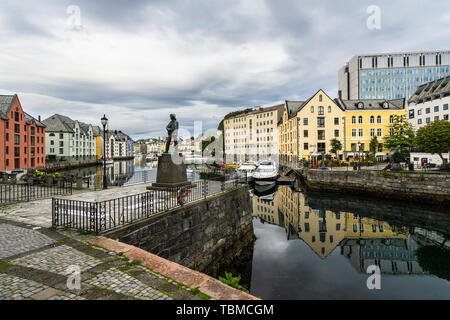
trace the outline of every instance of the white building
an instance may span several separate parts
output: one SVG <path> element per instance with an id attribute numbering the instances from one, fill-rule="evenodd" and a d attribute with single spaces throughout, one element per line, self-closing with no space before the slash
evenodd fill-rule
<path id="1" fill-rule="evenodd" d="M 420 85 L 408 101 L 408 120 L 416 130 L 435 120 L 444 120 L 448 121 L 450 113 L 449 107 L 450 103 L 450 76 L 446 76 L 446 77 Z M 411 161 L 414 161 L 415 165 L 420 165 L 425 161 L 429 163 L 433 163 L 438 165 L 442 164 L 441 158 L 437 155 L 426 154 L 426 153 L 413 152 L 411 155 Z M 444 158 L 448 163 L 449 155 L 448 153 L 443 155 Z"/>
<path id="2" fill-rule="evenodd" d="M 422 84 L 428 82 L 450 75 L 450 51 L 425 51 L 423 52 L 411 52 L 376 54 L 367 54 L 355 56 L 343 67 L 338 71 L 339 90 L 341 98 L 345 100 L 374 99 L 388 99 L 408 98 Z"/>
<path id="3" fill-rule="evenodd" d="M 59 159 L 70 161 L 79 161 L 96 160 L 97 156 L 97 138 L 98 134 L 92 125 L 83 123 L 77 120 L 73 120 L 68 117 L 56 114 L 42 121 L 47 126 L 45 135 L 46 155 L 47 159 L 51 160 L 52 159 L 56 160 Z"/>

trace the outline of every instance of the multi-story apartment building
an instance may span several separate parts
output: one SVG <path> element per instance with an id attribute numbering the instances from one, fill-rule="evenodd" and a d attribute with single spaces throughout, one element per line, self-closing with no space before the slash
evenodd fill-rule
<path id="1" fill-rule="evenodd" d="M 342 99 L 389 99 L 408 98 L 421 84 L 441 78 L 450 74 L 450 51 L 428 51 L 424 52 L 412 52 L 377 54 L 367 54 L 354 56 L 346 65 L 339 70 L 338 75 L 339 88 Z"/>
<path id="2" fill-rule="evenodd" d="M 344 139 L 343 150 L 344 158 L 355 158 L 359 155 L 370 152 L 370 142 L 373 137 L 377 136 L 378 146 L 375 155 L 380 162 L 387 157 L 389 150 L 383 146 L 383 138 L 389 135 L 391 130 L 390 125 L 392 125 L 396 116 L 405 118 L 406 114 L 405 99 L 386 100 L 382 99 L 356 100 L 349 100 L 335 99 L 335 102 L 345 110 L 344 115 Z"/>
<path id="3" fill-rule="evenodd" d="M 278 158 L 277 154 L 278 148 L 278 137 L 277 124 L 281 116 L 283 105 L 274 106 L 263 108 L 258 107 L 249 112 L 238 115 L 224 120 L 224 150 L 226 163 L 242 163 L 248 161 L 252 161 L 271 160 L 278 163 Z"/>
<path id="4" fill-rule="evenodd" d="M 47 159 L 55 160 L 59 159 L 69 161 L 83 161 L 96 160 L 98 156 L 98 151 L 97 144 L 98 140 L 95 134 L 99 134 L 99 129 L 95 130 L 92 125 L 83 123 L 77 120 L 73 120 L 69 117 L 57 114 L 56 114 L 44 120 L 43 122 L 47 127 L 45 138 L 46 140 L 46 153 Z"/>
<path id="5" fill-rule="evenodd" d="M 450 110 L 449 111 L 450 97 L 450 76 L 446 76 L 446 77 L 430 82 L 424 84 L 418 87 L 417 89 L 408 101 L 408 120 L 416 130 L 435 120 L 449 120 Z"/>
<path id="6" fill-rule="evenodd" d="M 422 85 L 421 84 L 408 101 L 408 120 L 416 130 L 436 120 L 444 120 L 449 121 L 450 109 L 449 111 L 450 99 L 450 76 L 445 77 Z M 415 165 L 420 166 L 426 163 L 433 163 L 438 165 L 442 165 L 442 160 L 437 154 L 433 155 L 428 153 L 420 152 L 411 152 L 411 160 Z M 450 158 L 450 149 L 449 152 L 443 154 L 444 162 L 448 162 Z"/>
<path id="7" fill-rule="evenodd" d="M 283 115 L 278 126 L 279 136 L 279 144 L 280 164 L 285 165 L 296 162 L 302 159 L 311 159 L 312 154 L 328 153 L 331 148 L 330 141 L 334 138 L 343 139 L 344 131 L 343 119 L 344 117 L 344 109 L 328 96 L 323 90 L 319 90 L 311 97 L 305 101 L 286 101 L 284 107 Z"/>
<path id="8" fill-rule="evenodd" d="M 385 100 L 353 100 L 331 99 L 324 91 L 320 90 L 308 100 L 296 102 L 286 101 L 283 116 L 279 125 L 279 143 L 280 161 L 281 165 L 296 165 L 298 161 L 303 159 L 311 160 L 315 157 L 321 160 L 321 154 L 331 153 L 331 140 L 336 139 L 340 141 L 343 149 L 340 155 L 340 159 L 354 158 L 370 151 L 370 140 L 376 135 L 379 143 L 376 155 L 380 160 L 385 158 L 389 151 L 383 145 L 383 138 L 391 132 L 389 126 L 393 123 L 395 115 L 406 117 L 405 99 Z"/>
<path id="9" fill-rule="evenodd" d="M 133 140 L 127 135 L 121 131 L 115 130 L 108 130 L 106 133 L 106 144 L 105 148 L 106 152 L 106 159 L 129 157 L 133 156 Z M 102 138 L 103 136 L 103 130 L 102 132 Z"/>
<path id="10" fill-rule="evenodd" d="M 7 171 L 20 170 L 32 168 L 45 167 L 45 125 L 24 111 L 17 95 L 0 95 L 0 171 Z"/>

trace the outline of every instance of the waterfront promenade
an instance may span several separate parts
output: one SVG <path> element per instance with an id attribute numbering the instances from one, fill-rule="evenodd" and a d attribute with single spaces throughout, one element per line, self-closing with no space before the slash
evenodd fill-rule
<path id="1" fill-rule="evenodd" d="M 73 231 L 53 230 L 6 220 L 0 218 L 0 300 L 177 300 L 200 300 L 208 297 L 204 295 L 200 298 L 198 290 L 192 290 L 186 286 L 152 271 L 136 262 L 99 247 L 91 245 L 85 242 L 96 237 L 91 235 L 82 235 Z M 76 279 L 72 282 L 67 280 L 76 267 L 81 271 L 80 286 L 76 288 Z"/>

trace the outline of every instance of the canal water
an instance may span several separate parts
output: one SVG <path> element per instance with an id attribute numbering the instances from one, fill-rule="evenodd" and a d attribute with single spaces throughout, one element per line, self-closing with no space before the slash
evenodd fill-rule
<path id="1" fill-rule="evenodd" d="M 311 194 L 286 186 L 274 187 L 268 190 L 250 190 L 253 210 L 253 225 L 256 238 L 254 245 L 242 259 L 237 259 L 235 265 L 227 267 L 233 272 L 242 274 L 242 284 L 254 295 L 267 299 L 450 299 L 450 212 L 442 212 L 438 210 L 370 199 L 321 194 Z M 366 271 L 371 265 L 380 269 L 380 289 L 368 289 L 367 282 L 370 275 Z"/>
<path id="2" fill-rule="evenodd" d="M 152 161 L 150 162 L 146 161 L 145 157 L 136 157 L 131 160 L 119 160 L 106 165 L 106 171 L 107 181 L 109 186 L 125 186 L 149 182 L 156 181 L 157 169 L 157 161 Z M 85 178 L 89 178 L 89 183 L 98 187 L 102 187 L 103 183 L 103 168 L 102 164 L 97 166 L 93 166 L 68 170 L 61 171 L 62 173 L 70 175 L 81 176 Z M 188 173 L 188 179 L 191 180 L 199 179 L 199 175 L 191 170 Z"/>

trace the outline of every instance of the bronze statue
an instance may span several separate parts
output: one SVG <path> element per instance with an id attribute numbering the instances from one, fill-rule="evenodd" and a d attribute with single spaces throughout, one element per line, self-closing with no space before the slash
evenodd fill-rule
<path id="1" fill-rule="evenodd" d="M 166 127 L 166 129 L 168 133 L 168 137 L 167 139 L 165 153 L 167 153 L 169 152 L 170 144 L 173 139 L 174 143 L 174 147 L 177 148 L 178 143 L 177 138 L 178 124 L 178 120 L 177 122 L 175 114 L 170 114 L 171 121 L 169 123 Z"/>

